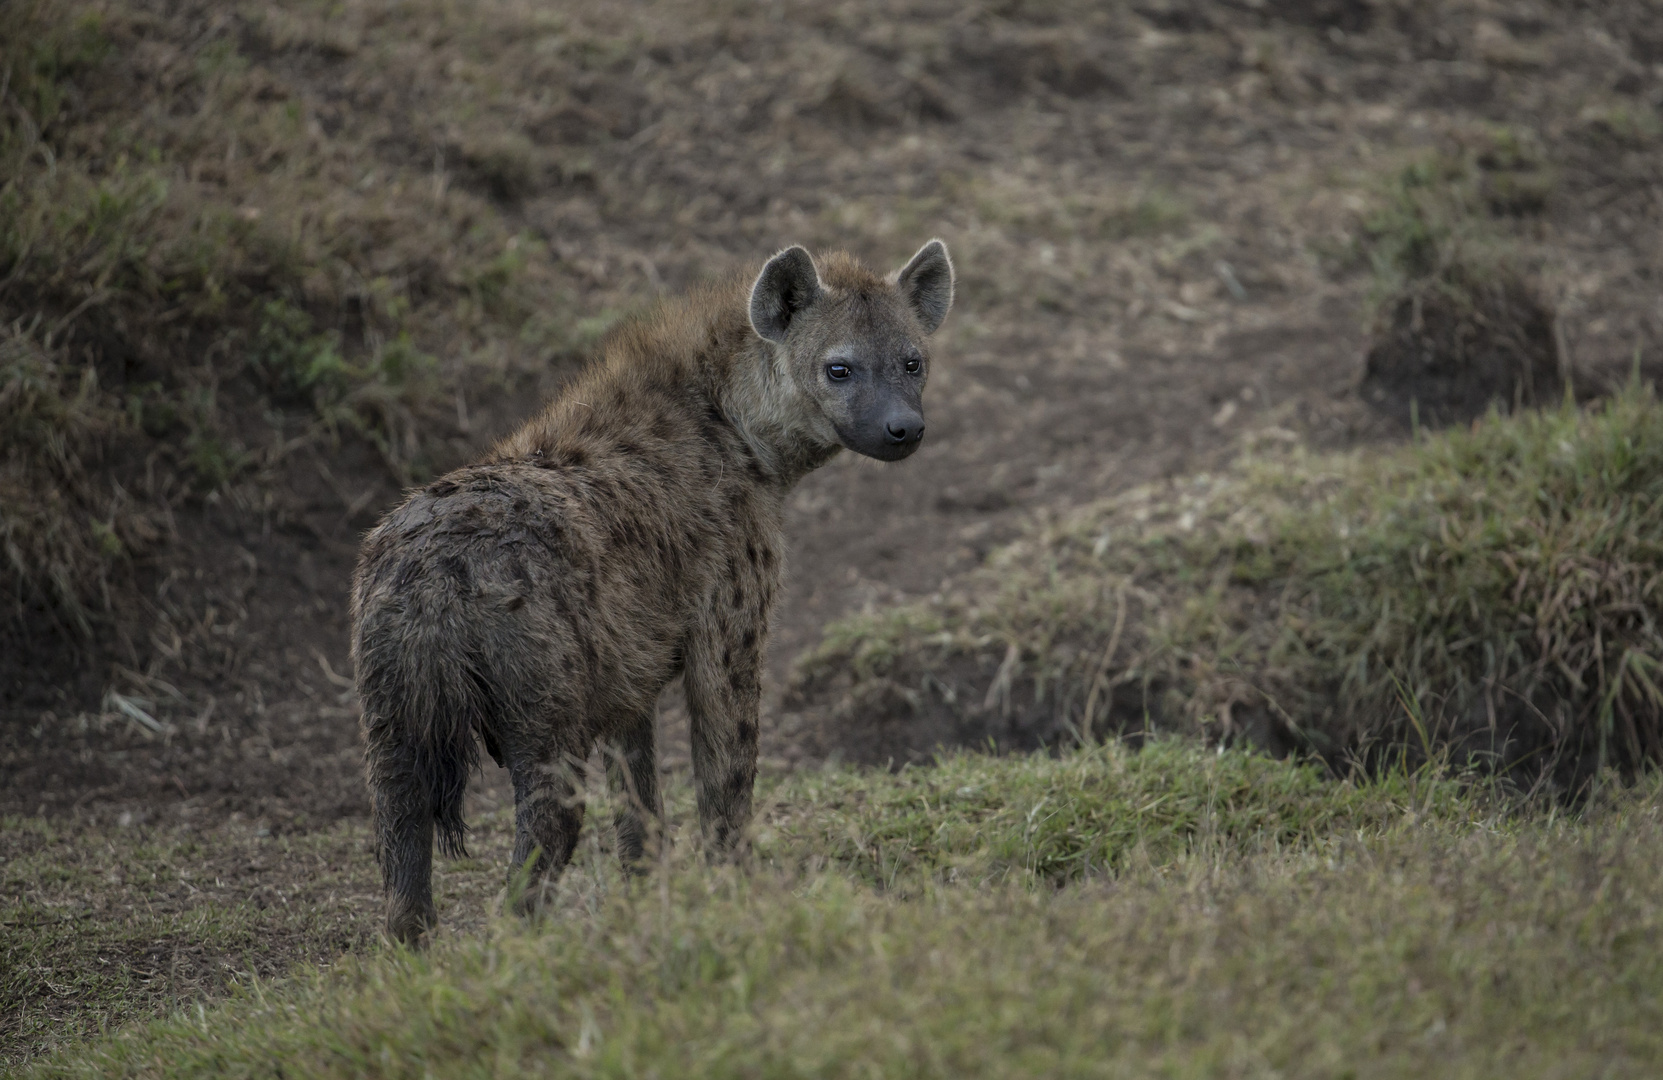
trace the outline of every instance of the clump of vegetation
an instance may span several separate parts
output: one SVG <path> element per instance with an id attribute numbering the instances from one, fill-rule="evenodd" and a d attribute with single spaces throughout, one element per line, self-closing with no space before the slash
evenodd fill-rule
<path id="1" fill-rule="evenodd" d="M 1663 965 L 1657 954 L 1660 827 L 1655 786 L 1614 797 L 1577 819 L 1561 815 L 1508 821 L 1455 798 L 1366 822 L 1355 811 L 1376 797 L 1282 764 L 1236 758 L 1213 768 L 1197 748 L 1160 747 L 1146 777 L 1078 785 L 1075 760 L 962 758 L 948 765 L 959 782 L 996 788 L 1016 770 L 1044 774 L 1058 797 L 1142 800 L 1104 818 L 1160 825 L 1164 795 L 1186 802 L 1191 787 L 1224 781 L 1216 816 L 1228 841 L 1152 846 L 1113 877 L 1062 889 L 1028 887 L 1029 877 L 932 885 L 903 901 L 843 876 L 833 855 L 824 871 L 710 866 L 679 851 L 643 883 L 630 884 L 598 849 L 582 854 L 562 883 L 562 904 L 542 923 L 496 922 L 484 933 L 441 937 L 426 954 L 370 948 L 282 982 L 246 978 L 219 1007 L 186 1004 L 172 1016 L 60 1051 L 27 1067 L 24 1076 L 428 1076 L 485 1068 L 493 1075 L 995 1076 L 1142 1073 L 1325 1076 L 1356 1066 L 1359 1075 L 1494 1071 L 1522 1057 L 1569 1074 L 1647 1075 L 1659 1052 Z M 842 800 L 917 807 L 911 828 L 921 860 L 944 864 L 959 841 L 945 793 L 876 772 L 790 780 L 776 793 L 783 801 L 835 788 Z M 1296 789 L 1309 834 L 1290 844 L 1274 823 Z M 1268 824 L 1260 847 L 1240 843 L 1255 827 L 1237 828 L 1256 810 Z M 938 823 L 948 837 L 938 857 L 929 838 Z M 823 803 L 832 824 L 861 821 Z M 801 839 L 802 855 L 838 839 Z"/>
<path id="2" fill-rule="evenodd" d="M 1596 142 L 1624 150 L 1642 150 L 1651 148 L 1663 138 L 1663 118 L 1656 109 L 1643 102 L 1619 102 L 1591 105 L 1584 108 L 1577 117 L 1583 134 Z"/>
<path id="3" fill-rule="evenodd" d="M 1541 213 L 1553 189 L 1555 177 L 1536 138 L 1513 128 L 1494 128 L 1460 151 L 1429 154 L 1403 168 L 1388 185 L 1383 206 L 1364 223 L 1374 273 L 1374 341 L 1367 358 L 1363 388 L 1366 398 L 1401 418 L 1435 424 L 1469 422 L 1497 403 L 1504 409 L 1553 403 L 1564 388 L 1554 312 L 1497 220 Z"/>
<path id="4" fill-rule="evenodd" d="M 763 859 L 795 866 L 835 866 L 867 883 L 901 894 L 914 893 L 931 882 L 1034 881 L 1055 886 L 1141 867 L 1163 867 L 1201 850 L 1229 858 L 1314 843 L 1334 834 L 1378 831 L 1416 811 L 1444 816 L 1473 809 L 1471 795 L 1438 778 L 1397 772 L 1363 784 L 1326 779 L 1319 768 L 1241 752 L 1216 754 L 1175 738 L 1163 738 L 1134 750 L 1116 741 L 1074 749 L 1059 757 L 1038 754 L 996 758 L 960 751 L 942 757 L 930 768 L 905 768 L 890 776 L 843 768 L 795 775 L 773 794 L 761 822 L 756 850 Z"/>
<path id="5" fill-rule="evenodd" d="M 1155 728 L 1319 753 L 1332 763 L 1420 761 L 1445 755 L 1575 787 L 1608 766 L 1631 774 L 1663 756 L 1663 410 L 1648 388 L 1638 386 L 1589 412 L 1567 404 L 1554 412 L 1500 416 L 1387 452 L 1326 456 L 1294 451 L 1249 455 L 1226 474 L 1137 491 L 1084 510 L 996 553 L 960 590 L 926 604 L 845 620 L 798 664 L 792 693 L 798 706 L 845 723 L 910 724 L 928 731 L 934 715 L 1012 746 Z"/>
<path id="6" fill-rule="evenodd" d="M 131 547 L 136 523 L 115 493 L 95 483 L 88 469 L 88 458 L 97 459 L 106 440 L 122 434 L 124 417 L 109 407 L 98 386 L 96 371 L 83 371 L 78 378 L 66 374 L 49 344 L 17 324 L 0 332 L 0 542 L 5 578 L 32 583 L 46 615 L 57 613 L 83 633 L 91 633 L 90 615 L 107 605 L 107 566 Z M 9 617 L 18 617 L 29 596 L 23 590 L 8 590 Z"/>
<path id="7" fill-rule="evenodd" d="M 229 16 L 203 24 L 200 12 L 153 13 L 74 0 L 26 0 L 10 6 L 0 49 L 0 327 L 5 403 L 0 597 L 13 614 L 27 606 L 87 634 L 117 602 L 126 582 L 110 572 L 124 557 L 166 538 L 156 524 L 178 498 L 257 478 L 265 443 L 293 446 L 293 430 L 360 432 L 378 446 L 395 476 L 407 482 L 426 460 L 417 417 L 452 406 L 437 399 L 434 356 L 462 345 L 513 351 L 531 291 L 548 275 L 549 255 L 505 227 L 481 197 L 435 185 L 420 165 L 388 170 L 366 139 L 330 140 L 305 89 L 256 58 L 299 50 L 341 56 L 323 15 Z M 276 409 L 275 436 L 251 430 L 247 421 Z"/>

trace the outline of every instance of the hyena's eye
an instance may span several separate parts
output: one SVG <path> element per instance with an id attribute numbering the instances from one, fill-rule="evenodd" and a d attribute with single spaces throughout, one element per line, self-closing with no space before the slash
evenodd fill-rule
<path id="1" fill-rule="evenodd" d="M 916 356 L 912 356 L 907 359 L 904 366 L 905 371 L 909 373 L 917 373 L 921 369 L 922 361 L 920 357 Z"/>
<path id="2" fill-rule="evenodd" d="M 834 380 L 843 380 L 848 378 L 851 374 L 851 370 L 847 365 L 840 363 L 833 363 L 827 365 L 826 371 L 829 377 Z"/>

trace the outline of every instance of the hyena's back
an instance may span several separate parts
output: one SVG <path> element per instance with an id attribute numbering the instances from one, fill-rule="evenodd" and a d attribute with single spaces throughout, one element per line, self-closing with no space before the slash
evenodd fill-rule
<path id="1" fill-rule="evenodd" d="M 366 542 L 355 595 L 357 663 L 371 778 L 379 817 L 430 814 L 446 853 L 461 852 L 463 835 L 462 800 L 469 772 L 477 765 L 476 734 L 500 764 L 515 746 L 533 742 L 581 756 L 612 718 L 639 715 L 673 674 L 693 576 L 668 573 L 652 559 L 632 560 L 627 576 L 613 572 L 620 522 L 612 515 L 595 513 L 583 489 L 594 478 L 528 463 L 502 462 L 463 469 L 417 493 L 388 517 Z"/>

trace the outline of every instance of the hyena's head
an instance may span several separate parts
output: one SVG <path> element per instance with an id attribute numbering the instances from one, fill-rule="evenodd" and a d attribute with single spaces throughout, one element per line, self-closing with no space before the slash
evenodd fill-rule
<path id="1" fill-rule="evenodd" d="M 851 257 L 840 253 L 825 257 L 819 267 L 806 249 L 792 246 L 770 259 L 754 283 L 749 300 L 749 320 L 758 335 L 774 345 L 776 359 L 785 369 L 804 408 L 796 411 L 812 436 L 828 447 L 841 446 L 870 457 L 891 462 L 908 456 L 919 447 L 925 429 L 921 397 L 930 367 L 929 337 L 943 323 L 953 300 L 954 272 L 947 250 L 940 240 L 930 240 L 904 266 L 884 279 L 869 271 Z"/>

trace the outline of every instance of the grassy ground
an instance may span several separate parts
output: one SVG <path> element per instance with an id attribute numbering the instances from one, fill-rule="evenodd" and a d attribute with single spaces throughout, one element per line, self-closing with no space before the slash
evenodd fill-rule
<path id="1" fill-rule="evenodd" d="M 1268 443 L 1224 473 L 1136 491 L 1055 521 L 990 557 L 986 567 L 931 601 L 860 616 L 829 628 L 822 647 L 799 663 L 797 696 L 853 721 L 867 714 L 1025 715 L 1058 738 L 1161 725 L 1378 763 L 1400 753 L 1500 760 L 1575 786 L 1605 764 L 1631 770 L 1663 756 L 1659 571 L 1663 414 L 1647 388 L 1638 387 L 1599 408 L 1500 416 L 1386 452 L 1318 456 Z"/>
<path id="2" fill-rule="evenodd" d="M 1449 816 L 1472 803 L 1453 786 L 1389 777 L 1364 785 L 1335 784 L 1312 769 L 1242 754 L 1215 755 L 1175 741 L 1153 743 L 1140 754 L 1114 743 L 1057 759 L 951 755 L 934 768 L 887 773 L 840 767 L 764 784 L 753 846 L 765 873 L 809 877 L 828 872 L 895 898 L 917 898 L 952 883 L 979 888 L 1052 888 L 1172 863 L 1199 849 L 1232 856 L 1313 843 L 1338 832 L 1374 833 L 1419 812 Z M 378 926 L 380 885 L 361 822 L 285 834 L 246 821 L 216 828 L 150 827 L 138 822 L 101 826 L 9 819 L 0 841 L 1 992 L 5 1054 L 26 1053 L 60 1039 L 219 994 L 239 981 L 370 949 Z M 468 858 L 443 862 L 436 883 L 446 932 L 478 931 L 498 907 L 511 843 L 511 811 L 476 813 Z M 587 888 L 610 888 L 606 800 L 599 792 L 577 879 Z M 684 833 L 692 815 L 689 789 L 672 786 L 670 821 Z"/>
<path id="3" fill-rule="evenodd" d="M 4 1042 L 9 1053 L 198 999 L 221 994 L 236 979 L 281 974 L 297 961 L 328 962 L 345 949 L 362 948 L 367 940 L 361 913 L 374 890 L 373 862 L 356 831 L 339 829 L 294 837 L 257 836 L 251 826 L 204 834 L 180 829 L 152 830 L 140 825 L 100 829 L 29 819 L 5 821 L 5 868 L 0 873 L 4 932 L 0 939 L 0 996 L 5 1000 Z"/>
<path id="4" fill-rule="evenodd" d="M 25 1076 L 785 1075 L 789 1076 L 1212 1075 L 1255 1076 L 1643 1076 L 1658 1053 L 1663 966 L 1651 944 L 1660 928 L 1660 794 L 1654 782 L 1605 796 L 1576 816 L 1525 810 L 1410 774 L 1350 785 L 1286 763 L 1156 741 L 1142 753 L 1106 747 L 1057 758 L 952 757 L 939 769 L 894 774 L 837 770 L 794 779 L 768 793 L 751 868 L 708 867 L 679 848 L 646 880 L 623 882 L 594 834 L 564 882 L 557 912 L 536 927 L 483 917 L 498 870 L 473 861 L 441 868 L 447 932 L 420 958 L 365 943 L 327 969 L 273 981 L 244 974 L 221 1005 L 152 1001 L 174 1015 L 36 1059 Z M 203 938 L 305 924 L 227 911 L 172 925 Z M 301 853 L 278 838 L 256 841 L 291 858 L 347 854 L 362 867 L 361 837 L 346 831 Z M 170 878 L 180 853 L 164 844 L 138 849 L 143 873 Z M 111 1009 L 127 990 L 88 983 L 88 997 Z M 482 849 L 497 846 L 502 821 L 485 823 Z M 325 871 L 319 888 L 360 887 Z M 352 900 L 357 933 L 371 913 Z M 685 791 L 671 815 L 685 824 Z"/>
<path id="5" fill-rule="evenodd" d="M 0 46 L 0 317 L 0 397 L 7 401 L 0 469 L 0 597 L 16 609 L 39 603 L 83 628 L 110 614 L 134 558 L 153 553 L 170 530 L 169 505 L 257 480 L 269 486 L 282 459 L 304 444 L 362 432 L 403 480 L 433 468 L 436 371 L 478 383 L 537 353 L 546 358 L 571 343 L 553 330 L 526 327 L 533 303 L 548 318 L 561 306 L 546 247 L 523 244 L 487 200 L 434 177 L 432 160 L 390 170 L 362 139 L 328 137 L 342 118 L 317 112 L 288 60 L 315 50 L 338 57 L 357 48 L 310 7 L 248 15 L 66 0 L 26 0 L 7 14 L 14 30 Z M 376 72 L 388 59 L 378 51 L 363 67 Z M 149 455 L 143 474 L 124 465 Z M 444 94 L 443 113 L 461 107 Z"/>

